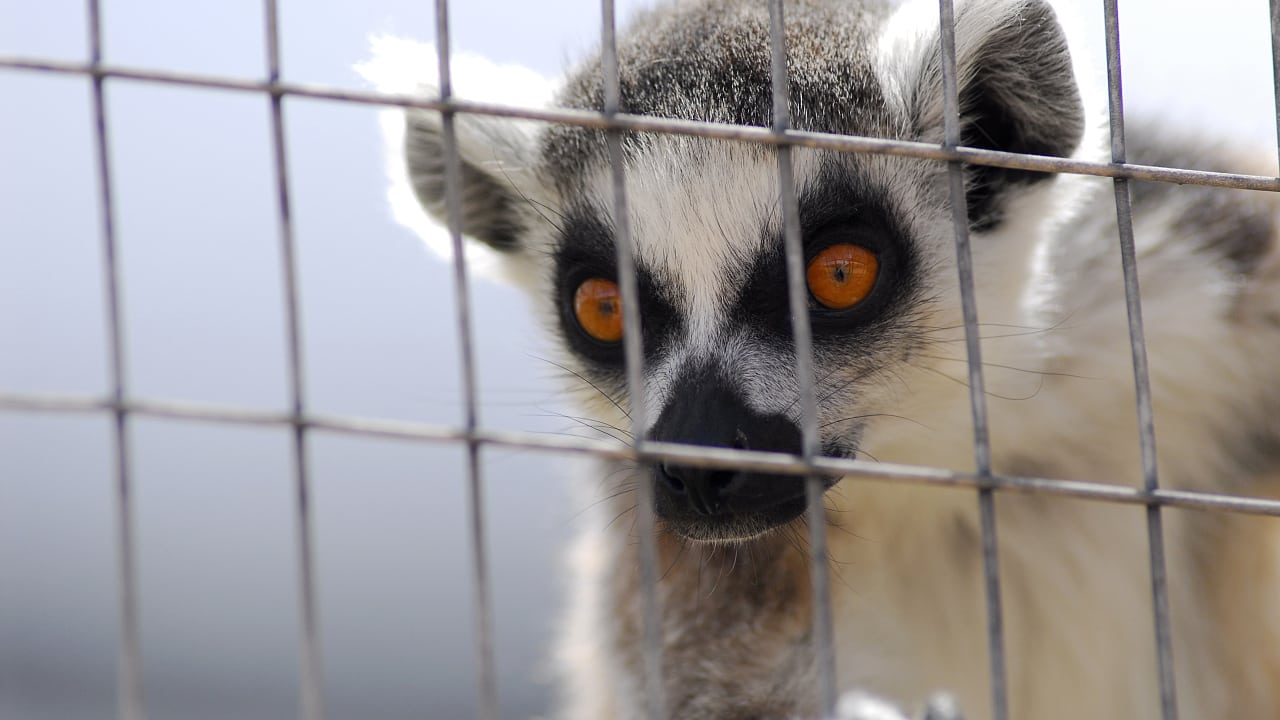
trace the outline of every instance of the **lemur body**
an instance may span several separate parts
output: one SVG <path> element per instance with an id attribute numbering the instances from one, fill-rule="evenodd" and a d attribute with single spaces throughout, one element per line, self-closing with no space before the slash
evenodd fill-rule
<path id="1" fill-rule="evenodd" d="M 655 484 L 665 691 L 670 717 L 682 720 L 817 717 L 801 482 L 787 477 L 601 462 L 591 523 L 573 551 L 576 576 L 565 641 L 566 718 L 643 718 L 641 593 L 632 521 L 637 483 Z M 785 287 L 776 159 L 771 148 L 675 136 L 628 134 L 625 139 L 629 223 L 639 272 L 649 435 L 662 440 L 799 452 L 799 411 Z M 966 178 L 995 473 L 1138 485 L 1142 479 L 1111 181 L 971 167 Z M 831 251 L 871 253 L 871 279 L 850 306 L 834 307 L 810 279 L 822 446 L 825 455 L 973 470 L 973 443 L 945 165 L 933 161 L 796 148 L 794 159 L 809 272 Z M 1280 489 L 1280 253 L 1274 236 L 1278 204 L 1269 194 L 1134 184 L 1133 202 L 1162 486 L 1274 497 Z M 1012 717 L 1042 720 L 1159 717 L 1145 509 L 1043 495 L 999 493 L 996 498 Z M 973 492 L 846 478 L 826 491 L 839 683 L 913 706 L 936 690 L 952 693 L 971 720 L 991 715 L 977 502 Z M 501 251 L 563 343 L 574 396 L 591 418 L 627 430 L 627 394 L 616 328 L 617 295 L 583 293 L 615 281 L 611 185 L 602 132 L 575 127 L 528 128 L 503 120 L 458 116 L 456 137 L 463 166 L 463 231 Z M 1180 711 L 1187 718 L 1273 718 L 1280 714 L 1280 532 L 1274 519 L 1168 509 L 1163 512 Z M 791 115 L 800 129 L 939 142 L 942 138 L 941 85 L 935 9 L 812 0 L 786 4 Z M 1105 158 L 1099 109 L 1078 89 L 1064 34 L 1053 11 L 1041 0 L 975 0 L 958 4 L 956 33 L 965 144 L 1046 155 Z M 663 7 L 637 18 L 618 46 L 624 112 L 760 126 L 771 124 L 768 17 L 764 2 L 721 0 Z M 438 115 L 410 113 L 407 157 L 415 189 L 428 211 L 444 211 L 442 143 Z M 1153 164 L 1204 166 L 1152 128 L 1130 129 L 1131 158 Z M 558 102 L 596 110 L 603 104 L 598 65 L 590 62 L 570 77 Z M 1252 169 L 1206 150 L 1217 166 Z M 846 285 L 854 266 L 846 258 L 835 277 Z"/>

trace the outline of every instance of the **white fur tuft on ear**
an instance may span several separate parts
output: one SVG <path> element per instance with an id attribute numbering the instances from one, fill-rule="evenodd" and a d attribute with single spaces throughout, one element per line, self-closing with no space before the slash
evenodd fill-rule
<path id="1" fill-rule="evenodd" d="M 528 169 L 533 136 L 528 123 L 466 114 L 457 116 L 455 131 L 464 174 L 463 203 L 472 202 L 470 213 L 464 207 L 464 231 L 487 243 L 467 243 L 467 255 L 470 266 L 483 273 L 494 270 L 500 259 L 477 222 L 489 216 L 476 203 L 485 201 L 482 181 L 479 199 L 475 187 L 468 188 L 467 178 L 497 178 L 488 190 L 515 184 Z M 388 195 L 395 219 L 418 235 L 431 250 L 446 258 L 452 255 L 449 235 L 443 224 L 443 200 L 432 201 L 433 188 L 442 189 L 437 175 L 429 178 L 432 188 L 423 188 L 423 172 L 412 173 L 406 152 L 407 128 L 411 128 L 429 143 L 433 128 L 439 129 L 439 114 L 427 111 L 411 111 L 407 114 L 399 108 L 389 108 L 380 113 L 380 124 L 384 135 L 389 186 Z M 463 53 L 452 56 L 451 73 L 456 98 L 526 107 L 545 107 L 553 95 L 555 83 L 524 67 L 498 64 L 481 57 Z M 429 97 L 437 95 L 438 67 L 435 46 L 390 36 L 371 37 L 371 57 L 354 69 L 378 90 L 391 95 Z M 443 163 L 436 163 L 433 169 L 443 173 Z M 418 155 L 430 161 L 430 152 Z"/>

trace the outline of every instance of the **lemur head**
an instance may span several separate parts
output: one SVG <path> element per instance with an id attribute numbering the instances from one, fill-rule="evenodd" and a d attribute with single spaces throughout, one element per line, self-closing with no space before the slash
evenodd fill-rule
<path id="1" fill-rule="evenodd" d="M 771 147 L 669 135 L 629 133 L 623 137 L 628 218 L 638 273 L 648 436 L 657 440 L 795 453 L 801 451 L 800 410 L 786 287 L 777 158 Z M 878 424 L 913 398 L 912 376 L 930 364 L 941 333 L 959 333 L 953 238 L 945 163 L 797 148 L 793 155 L 807 275 L 823 453 L 852 458 L 869 449 Z M 603 131 L 556 125 L 534 130 L 511 121 L 463 115 L 455 123 L 462 166 L 462 232 L 500 251 L 521 274 L 567 351 L 563 363 L 584 381 L 582 401 L 595 416 L 623 427 L 629 401 L 623 359 L 621 305 L 615 262 L 612 186 Z M 938 142 L 943 138 L 941 68 L 935 3 L 892 10 L 870 2 L 800 0 L 786 4 L 787 65 L 793 126 L 803 130 Z M 626 113 L 767 127 L 771 125 L 769 13 L 763 0 L 713 0 L 661 7 L 636 19 L 618 44 L 622 107 Z M 1068 157 L 1080 147 L 1085 121 L 1063 32 L 1045 0 L 971 1 L 958 6 L 956 30 L 964 145 Z M 653 469 L 658 514 L 667 528 L 686 538 L 717 541 L 746 539 L 796 519 L 806 506 L 801 478 L 666 465 Z M 967 168 L 967 209 L 978 264 L 1027 255 L 1046 222 L 1054 176 L 986 167 Z M 423 206 L 444 218 L 443 149 L 439 114 L 411 111 L 406 142 L 411 178 Z M 604 106 L 600 66 L 593 60 L 570 75 L 557 101 L 564 107 L 599 110 Z"/>

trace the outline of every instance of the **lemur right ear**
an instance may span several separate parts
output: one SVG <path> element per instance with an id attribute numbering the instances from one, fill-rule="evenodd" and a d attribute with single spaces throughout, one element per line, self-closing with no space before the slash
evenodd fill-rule
<path id="1" fill-rule="evenodd" d="M 1048 0 L 958 0 L 955 11 L 955 47 L 962 144 L 986 149 L 1064 157 L 1071 156 L 1081 144 L 1085 128 L 1085 114 L 1065 33 Z M 915 120 L 917 139 L 935 143 L 943 140 L 942 70 L 936 1 L 906 5 L 892 21 L 885 48 L 898 62 L 899 82 L 906 108 Z M 970 221 L 978 227 L 999 223 L 1010 190 L 1049 179 L 1048 174 L 973 165 L 968 169 L 967 194 Z"/>
<path id="2" fill-rule="evenodd" d="M 502 251 L 517 251 L 521 235 L 528 229 L 530 209 L 528 195 L 534 191 L 533 172 L 536 144 L 531 132 L 521 123 L 509 119 L 458 114 L 454 122 L 456 145 L 460 161 L 459 195 L 462 233 Z M 406 117 L 405 150 L 410 181 L 419 202 L 441 225 L 448 222 L 445 181 L 446 169 L 443 129 L 440 112 L 410 110 Z"/>

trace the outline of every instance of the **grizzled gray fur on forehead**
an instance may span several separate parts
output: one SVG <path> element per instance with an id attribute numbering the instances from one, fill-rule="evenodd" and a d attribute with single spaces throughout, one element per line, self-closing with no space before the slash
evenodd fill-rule
<path id="1" fill-rule="evenodd" d="M 804 130 L 937 142 L 943 141 L 941 64 L 937 23 L 932 16 L 903 29 L 885 4 L 875 0 L 791 0 L 785 10 L 787 67 L 793 127 Z M 767 5 L 763 0 L 708 0 L 664 7 L 638 16 L 618 39 L 621 109 L 627 113 L 762 127 L 772 125 L 771 43 Z M 1043 0 L 1005 0 L 993 3 L 964 3 L 957 6 L 955 31 L 963 145 L 974 147 L 1055 156 L 1071 156 L 1084 133 L 1083 111 L 1066 42 L 1052 8 Z M 546 222 L 543 206 L 563 213 L 581 199 L 594 169 L 605 165 L 605 135 L 601 130 L 557 125 L 535 127 L 504 119 L 463 113 L 455 117 L 458 153 L 462 162 L 461 204 L 463 233 L 513 255 L 527 250 L 528 232 Z M 424 207 L 442 220 L 445 214 L 443 133 L 439 113 L 409 111 L 406 148 L 411 181 Z M 966 168 L 968 214 L 975 231 L 989 231 L 1000 225 L 1017 190 L 1049 178 L 1043 173 L 973 165 Z M 571 108 L 603 110 L 601 63 L 594 58 L 569 77 L 557 102 Z M 678 160 L 690 166 L 710 143 L 661 141 L 657 134 L 626 133 L 623 150 L 633 159 L 648 152 L 680 153 Z M 747 144 L 744 152 L 769 153 L 768 146 Z"/>
<path id="2" fill-rule="evenodd" d="M 665 7 L 638 15 L 629 25 L 618 46 L 620 110 L 625 113 L 763 127 L 772 125 L 771 42 L 768 3 L 716 0 L 710 3 Z M 793 126 L 799 129 L 850 134 L 886 135 L 885 102 L 873 68 L 874 34 L 888 12 L 883 4 L 802 0 L 786 4 L 787 69 Z M 599 130 L 559 126 L 551 128 L 543 138 L 542 155 L 550 176 L 563 183 L 580 177 L 587 167 L 605 158 L 605 135 Z M 566 107 L 600 111 L 604 108 L 602 75 L 599 58 L 578 69 L 561 93 L 557 103 Z M 650 135 L 627 133 L 624 148 L 631 153 L 642 152 Z"/>

